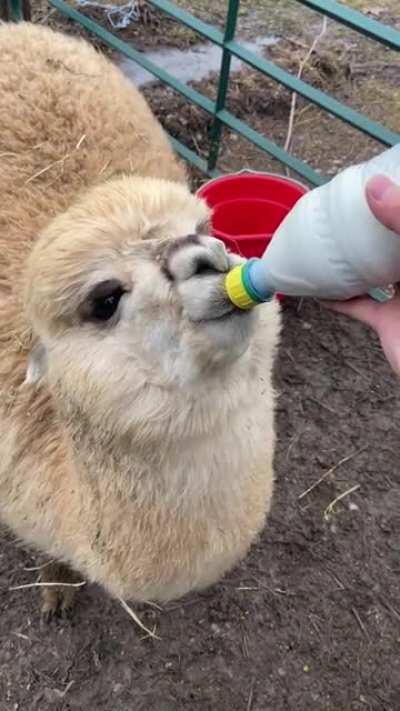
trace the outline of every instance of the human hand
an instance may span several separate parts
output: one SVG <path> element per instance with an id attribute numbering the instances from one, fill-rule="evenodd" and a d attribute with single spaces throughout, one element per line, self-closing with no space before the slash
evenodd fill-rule
<path id="1" fill-rule="evenodd" d="M 360 297 L 344 302 L 325 303 L 329 308 L 365 323 L 374 329 L 379 336 L 382 348 L 388 361 L 396 373 L 400 376 L 400 294 L 398 290 L 395 296 L 387 302 L 379 303 L 368 297 Z M 400 240 L 400 188 L 387 178 L 379 175 L 369 180 L 366 187 L 366 195 L 369 206 L 376 218 L 387 227 L 398 234 Z"/>

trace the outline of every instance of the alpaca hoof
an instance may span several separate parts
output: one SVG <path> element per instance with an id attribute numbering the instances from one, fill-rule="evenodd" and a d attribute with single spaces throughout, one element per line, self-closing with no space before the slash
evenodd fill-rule
<path id="1" fill-rule="evenodd" d="M 75 598 L 76 588 L 68 586 L 79 581 L 77 575 L 65 565 L 58 563 L 51 563 L 42 570 L 41 577 L 41 583 L 48 583 L 48 587 L 42 587 L 41 592 L 42 601 L 41 608 L 41 618 L 43 623 L 47 624 L 56 618 L 65 621 L 71 620 Z M 60 583 L 55 586 L 54 583 Z"/>

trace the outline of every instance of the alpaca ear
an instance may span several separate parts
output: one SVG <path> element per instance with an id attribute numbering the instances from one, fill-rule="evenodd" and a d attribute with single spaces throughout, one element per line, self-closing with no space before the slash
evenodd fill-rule
<path id="1" fill-rule="evenodd" d="M 23 385 L 38 385 L 45 377 L 47 370 L 47 352 L 45 346 L 39 341 L 32 349 L 29 355 L 27 366 L 26 375 Z"/>

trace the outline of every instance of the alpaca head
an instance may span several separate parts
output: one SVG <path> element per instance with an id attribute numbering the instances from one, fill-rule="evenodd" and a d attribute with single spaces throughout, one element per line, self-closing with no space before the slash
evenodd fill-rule
<path id="1" fill-rule="evenodd" d="M 129 418 L 134 409 L 142 406 L 153 389 L 172 394 L 206 387 L 209 378 L 221 377 L 241 359 L 249 348 L 255 318 L 255 314 L 237 311 L 228 300 L 223 289 L 225 273 L 241 259 L 228 254 L 221 242 L 207 236 L 209 215 L 204 203 L 189 193 L 186 187 L 160 180 L 124 177 L 94 188 L 63 214 L 53 220 L 35 245 L 28 264 L 26 306 L 36 341 L 28 366 L 27 382 L 45 379 L 54 390 L 77 402 L 82 413 L 92 409 Z"/>

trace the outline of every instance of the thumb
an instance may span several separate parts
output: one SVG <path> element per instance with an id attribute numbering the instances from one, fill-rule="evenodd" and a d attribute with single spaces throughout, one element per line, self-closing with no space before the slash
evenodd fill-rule
<path id="1" fill-rule="evenodd" d="M 381 344 L 387 359 L 396 374 L 400 376 L 400 337 L 394 337 L 393 339 L 393 334 L 384 333 L 380 335 Z"/>
<path id="2" fill-rule="evenodd" d="M 366 197 L 370 208 L 376 218 L 387 227 L 400 235 L 400 188 L 388 178 L 382 175 L 377 175 L 369 180 L 366 186 Z"/>

